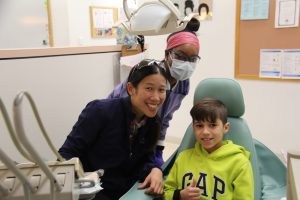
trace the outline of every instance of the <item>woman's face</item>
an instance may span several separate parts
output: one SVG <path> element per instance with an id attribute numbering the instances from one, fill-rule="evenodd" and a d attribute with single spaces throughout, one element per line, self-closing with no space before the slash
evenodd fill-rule
<path id="1" fill-rule="evenodd" d="M 138 84 L 137 88 L 133 87 L 133 86 L 130 82 L 127 84 L 128 92 L 131 97 L 131 100 L 133 111 L 136 115 L 137 119 L 141 119 L 144 115 L 148 117 L 154 117 L 157 113 L 161 104 L 163 103 L 166 97 L 166 80 L 163 75 L 159 74 L 154 74 L 152 75 L 147 76 Z"/>
<path id="2" fill-rule="evenodd" d="M 178 46 L 172 49 L 171 51 L 179 53 L 187 57 L 191 57 L 198 56 L 199 51 L 194 45 L 190 44 L 184 44 L 179 46 Z M 166 55 L 165 61 L 166 60 L 168 64 L 167 67 L 171 68 L 172 66 L 172 59 L 169 53 Z M 168 78 L 170 83 L 173 84 L 175 84 L 177 80 L 170 75 L 170 69 L 168 69 L 166 70 L 170 77 Z"/>

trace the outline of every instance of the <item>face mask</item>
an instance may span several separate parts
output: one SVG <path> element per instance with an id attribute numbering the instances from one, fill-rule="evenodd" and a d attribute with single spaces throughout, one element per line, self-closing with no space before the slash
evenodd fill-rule
<path id="1" fill-rule="evenodd" d="M 194 71 L 196 66 L 196 63 L 189 62 L 187 61 L 183 61 L 175 59 L 172 59 L 172 65 L 170 69 L 170 72 L 171 76 L 177 80 L 185 80 L 190 78 Z"/>

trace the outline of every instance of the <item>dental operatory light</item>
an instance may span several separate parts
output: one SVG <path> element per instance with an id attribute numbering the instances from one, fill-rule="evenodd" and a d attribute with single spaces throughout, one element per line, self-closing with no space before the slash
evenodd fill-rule
<path id="1" fill-rule="evenodd" d="M 142 35 L 146 36 L 155 35 L 161 35 L 183 30 L 187 24 L 190 19 L 196 14 L 190 14 L 187 16 L 182 16 L 176 6 L 169 0 L 161 0 L 148 2 L 144 3 L 140 6 L 134 11 L 130 13 L 129 7 L 127 3 L 127 0 L 123 0 L 123 6 L 124 12 L 127 18 L 127 22 L 122 22 L 123 26 L 130 32 L 135 35 Z"/>

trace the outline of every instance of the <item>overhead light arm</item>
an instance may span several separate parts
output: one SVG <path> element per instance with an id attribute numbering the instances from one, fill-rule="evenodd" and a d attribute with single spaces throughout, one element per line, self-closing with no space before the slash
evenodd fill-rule
<path id="1" fill-rule="evenodd" d="M 167 34 L 183 30 L 186 26 L 188 22 L 195 14 L 194 12 L 188 16 L 182 17 L 179 11 L 170 0 L 161 0 L 149 2 L 144 3 L 137 9 L 130 14 L 129 8 L 127 4 L 127 0 L 123 0 L 123 4 L 124 12 L 127 18 L 127 21 L 122 23 L 125 28 L 130 32 L 135 35 L 145 35 L 143 36 L 152 35 L 158 35 Z"/>
<path id="2" fill-rule="evenodd" d="M 123 9 L 127 19 L 130 19 L 129 6 L 128 8 L 127 0 L 123 0 Z"/>

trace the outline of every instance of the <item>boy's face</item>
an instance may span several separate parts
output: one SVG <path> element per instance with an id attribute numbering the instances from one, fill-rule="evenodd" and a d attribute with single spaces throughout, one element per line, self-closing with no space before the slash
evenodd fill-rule
<path id="1" fill-rule="evenodd" d="M 197 142 L 201 144 L 204 149 L 209 153 L 210 153 L 222 146 L 222 143 L 224 134 L 228 132 L 229 128 L 229 123 L 223 124 L 221 120 L 217 119 L 215 123 L 213 123 L 206 121 L 194 121 L 193 124 L 193 128 L 194 132 Z"/>

